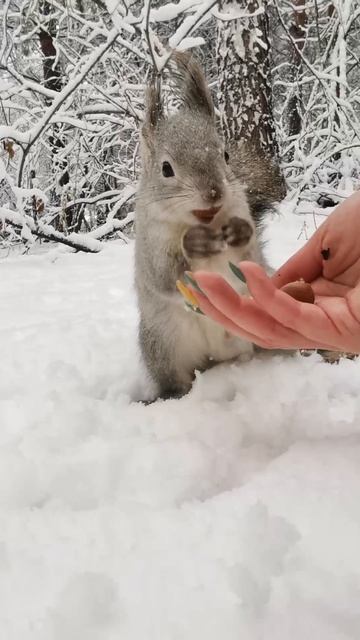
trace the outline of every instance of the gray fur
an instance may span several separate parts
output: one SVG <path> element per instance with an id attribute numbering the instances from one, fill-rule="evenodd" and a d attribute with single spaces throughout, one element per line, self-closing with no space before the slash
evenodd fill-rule
<path id="1" fill-rule="evenodd" d="M 230 157 L 231 165 L 234 173 L 239 180 L 246 185 L 246 194 L 252 215 L 257 224 L 261 225 L 264 212 L 271 210 L 274 203 L 282 200 L 286 194 L 286 188 L 284 178 L 275 159 L 266 154 L 264 150 L 254 147 L 252 143 L 248 141 L 242 140 L 240 141 L 234 141 L 226 147 Z"/>
<path id="2" fill-rule="evenodd" d="M 144 361 L 161 397 L 179 396 L 190 389 L 195 370 L 203 370 L 213 363 L 241 357 L 248 359 L 254 350 L 252 345 L 227 333 L 209 319 L 186 310 L 182 299 L 176 288 L 176 281 L 183 278 L 184 271 L 204 269 L 221 273 L 236 289 L 244 291 L 244 285 L 234 277 L 228 266 L 229 261 L 236 262 L 247 259 L 263 262 L 261 251 L 248 205 L 244 187 L 224 161 L 224 148 L 215 128 L 212 100 L 200 67 L 186 55 L 176 52 L 177 76 L 176 81 L 184 90 L 183 104 L 178 112 L 166 117 L 155 87 L 149 89 L 146 115 L 142 135 L 142 171 L 137 198 L 136 225 L 135 278 L 140 312 L 139 340 Z M 186 254 L 183 239 L 187 231 L 199 223 L 192 211 L 208 209 L 213 206 L 221 206 L 220 210 L 200 235 L 201 247 L 208 246 L 208 254 L 196 257 L 196 253 Z M 247 221 L 253 230 L 237 242 L 233 233 L 229 235 L 229 229 L 241 229 L 241 225 L 230 223 L 234 217 Z M 176 177 L 163 177 L 162 162 L 170 162 Z M 219 249 L 218 234 L 224 232 L 223 250 Z M 225 241 L 225 237 L 232 238 L 232 243 Z"/>
<path id="3" fill-rule="evenodd" d="M 210 91 L 201 68 L 194 59 L 190 52 L 181 52 L 173 51 L 171 59 L 172 67 L 172 80 L 175 89 L 183 105 L 193 112 L 197 111 L 210 118 L 214 118 L 215 111 Z"/>

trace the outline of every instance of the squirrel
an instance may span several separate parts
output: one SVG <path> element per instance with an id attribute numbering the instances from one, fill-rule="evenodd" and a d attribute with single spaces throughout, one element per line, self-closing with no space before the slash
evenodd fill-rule
<path id="1" fill-rule="evenodd" d="M 139 339 L 142 356 L 149 374 L 157 388 L 155 397 L 168 398 L 182 396 L 190 390 L 197 369 L 202 371 L 216 363 L 237 359 L 248 360 L 252 357 L 254 346 L 250 343 L 230 334 L 207 317 L 187 310 L 176 287 L 177 280 L 182 279 L 186 270 L 206 270 L 220 273 L 237 291 L 246 292 L 246 286 L 233 275 L 229 267 L 229 261 L 251 260 L 266 266 L 255 222 L 251 214 L 244 184 L 234 173 L 229 155 L 216 129 L 214 104 L 203 72 L 197 61 L 187 53 L 174 51 L 171 58 L 176 69 L 172 77 L 179 91 L 180 105 L 175 113 L 166 113 L 158 78 L 152 77 L 147 90 L 145 115 L 141 133 L 141 175 L 137 194 L 135 218 L 135 283 L 140 314 Z"/>

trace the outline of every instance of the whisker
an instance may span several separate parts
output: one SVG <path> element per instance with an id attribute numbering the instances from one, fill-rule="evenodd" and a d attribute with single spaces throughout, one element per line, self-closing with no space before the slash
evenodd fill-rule
<path id="1" fill-rule="evenodd" d="M 149 204 L 154 204 L 165 201 L 172 200 L 178 201 L 181 200 L 181 202 L 177 202 L 179 206 L 184 206 L 185 201 L 191 201 L 191 198 L 190 198 L 186 196 L 181 196 L 178 195 L 174 196 L 162 196 L 156 199 L 147 200 Z"/>
<path id="2" fill-rule="evenodd" d="M 159 191 L 154 193 L 149 193 L 143 192 L 137 194 L 136 199 L 138 201 L 144 200 L 145 198 L 154 201 L 154 197 L 159 196 L 155 199 L 160 202 L 162 199 L 182 199 L 182 200 L 186 199 L 190 200 L 193 196 L 193 192 L 185 192 L 179 193 L 169 192 L 165 193 L 161 190 L 157 190 Z"/>

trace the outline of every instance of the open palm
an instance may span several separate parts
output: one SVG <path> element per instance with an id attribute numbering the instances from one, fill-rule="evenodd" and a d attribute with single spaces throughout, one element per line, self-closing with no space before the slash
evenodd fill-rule
<path id="1" fill-rule="evenodd" d="M 202 311 L 233 333 L 248 339 L 265 348 L 320 348 L 360 353 L 360 193 L 356 193 L 338 207 L 315 233 L 306 245 L 270 278 L 258 264 L 243 261 L 239 266 L 245 276 L 251 298 L 239 295 L 218 275 L 205 272 L 196 272 L 195 278 L 204 295 L 196 293 Z M 315 305 L 297 301 L 280 289 L 285 285 L 301 278 L 311 284 L 315 294 Z"/>

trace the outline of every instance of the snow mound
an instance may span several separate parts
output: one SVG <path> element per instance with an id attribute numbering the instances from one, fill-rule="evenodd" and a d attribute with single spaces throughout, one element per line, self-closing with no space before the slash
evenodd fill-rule
<path id="1" fill-rule="evenodd" d="M 9 640 L 201 640 L 263 640 L 303 640 L 306 634 L 318 640 L 358 640 L 360 625 L 360 398 L 360 362 L 343 360 L 338 366 L 326 365 L 317 354 L 309 358 L 261 355 L 249 363 L 219 366 L 198 377 L 190 394 L 186 398 L 144 406 L 134 401 L 144 384 L 136 345 L 137 317 L 132 274 L 133 246 L 113 242 L 97 255 L 76 255 L 58 251 L 1 261 L 0 464 L 0 636 Z M 299 222 L 293 215 L 292 221 L 273 221 L 270 249 L 276 262 L 295 248 Z"/>

